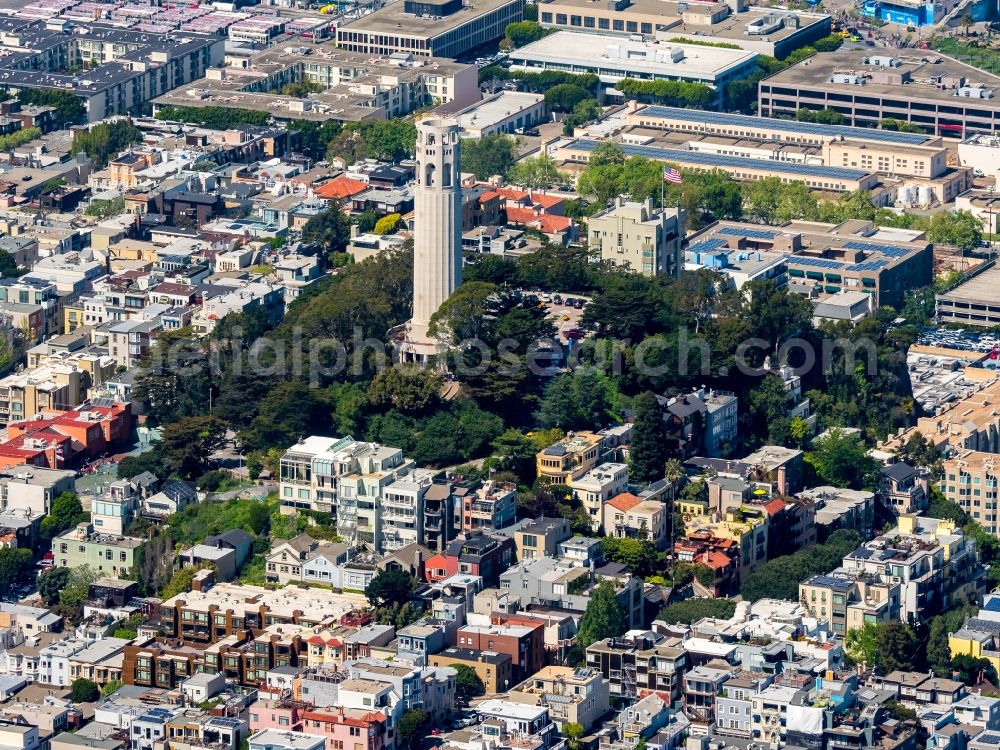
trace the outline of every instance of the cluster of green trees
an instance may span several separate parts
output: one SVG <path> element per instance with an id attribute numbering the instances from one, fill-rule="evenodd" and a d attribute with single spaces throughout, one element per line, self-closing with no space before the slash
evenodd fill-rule
<path id="1" fill-rule="evenodd" d="M 339 158 L 350 164 L 368 158 L 394 162 L 414 156 L 416 140 L 416 127 L 412 121 L 400 119 L 390 119 L 348 123 L 328 142 L 327 159 Z"/>
<path id="2" fill-rule="evenodd" d="M 749 602 L 763 598 L 798 600 L 798 583 L 813 575 L 828 573 L 841 564 L 843 557 L 853 551 L 864 541 L 859 533 L 849 530 L 837 530 L 824 543 L 770 560 L 751 574 L 741 586 L 741 596 Z"/>
<path id="3" fill-rule="evenodd" d="M 86 114 L 86 109 L 81 99 L 69 91 L 23 88 L 18 90 L 16 97 L 20 103 L 28 105 L 49 106 L 55 109 L 55 123 L 57 128 L 61 128 L 84 121 Z"/>
<path id="4" fill-rule="evenodd" d="M 34 127 L 23 128 L 7 135 L 0 136 L 0 151 L 7 151 L 16 148 L 37 138 L 42 135 L 41 129 Z"/>
<path id="5" fill-rule="evenodd" d="M 846 119 L 842 113 L 830 108 L 825 108 L 814 110 L 802 108 L 796 111 L 795 119 L 799 121 L 833 125 L 844 123 Z"/>
<path id="6" fill-rule="evenodd" d="M 899 621 L 866 624 L 861 628 L 849 631 L 845 638 L 845 652 L 853 662 L 877 668 L 883 674 L 896 670 L 925 672 L 929 670 L 939 677 L 959 680 L 970 686 L 977 684 L 981 679 L 996 684 L 997 674 L 989 660 L 964 654 L 952 655 L 947 636 L 961 629 L 966 618 L 978 612 L 978 606 L 968 605 L 956 607 L 931 619 L 929 623 L 906 623 Z"/>
<path id="7" fill-rule="evenodd" d="M 309 80 L 303 80 L 283 85 L 279 93 L 282 95 L 297 98 L 305 98 L 310 94 L 325 91 L 327 87 L 322 84 Z"/>
<path id="8" fill-rule="evenodd" d="M 84 212 L 86 215 L 101 219 L 120 214 L 124 211 L 124 197 L 118 197 L 113 199 L 103 199 L 93 200 L 87 207 Z"/>
<path id="9" fill-rule="evenodd" d="M 514 47 L 515 48 L 524 46 L 538 40 L 551 33 L 553 30 L 546 29 L 534 20 L 527 20 L 511 23 L 505 27 L 504 38 L 501 42 L 501 47 L 506 48 Z"/>
<path id="10" fill-rule="evenodd" d="M 266 125 L 270 117 L 269 113 L 252 110 L 214 106 L 201 107 L 168 105 L 158 109 L 155 115 L 156 119 L 167 121 L 176 121 L 200 125 L 213 129 L 224 130 L 235 128 L 246 125 Z"/>
<path id="11" fill-rule="evenodd" d="M 461 152 L 461 167 L 463 172 L 473 173 L 477 179 L 486 180 L 496 175 L 505 176 L 515 163 L 517 158 L 515 139 L 500 133 L 485 135 L 478 139 L 463 139 L 460 144 Z"/>
<path id="12" fill-rule="evenodd" d="M 710 105 L 716 98 L 716 92 L 709 85 L 694 82 L 663 80 L 642 80 L 626 78 L 616 83 L 615 87 L 628 99 L 633 99 L 643 102 L 685 107 L 704 108 Z"/>
<path id="13" fill-rule="evenodd" d="M 795 50 L 782 59 L 766 55 L 759 55 L 757 59 L 758 69 L 745 78 L 733 81 L 726 85 L 724 92 L 727 108 L 739 111 L 750 112 L 755 109 L 758 96 L 758 85 L 761 80 L 777 73 L 802 61 L 816 53 L 816 47 L 807 46 Z"/>
<path id="14" fill-rule="evenodd" d="M 534 93 L 543 93 L 555 86 L 563 84 L 572 84 L 589 91 L 596 96 L 600 82 L 598 77 L 594 74 L 576 74 L 552 70 L 547 70 L 536 73 L 508 70 L 499 66 L 489 66 L 480 70 L 479 75 L 480 82 L 514 80 L 518 81 L 522 90 Z"/>
<path id="15" fill-rule="evenodd" d="M 488 135 L 478 139 L 463 139 L 461 143 L 462 172 L 471 172 L 479 179 L 485 180 L 497 175 L 505 178 L 508 183 L 532 189 L 542 188 L 548 185 L 569 182 L 569 177 L 558 169 L 554 160 L 546 154 L 517 161 L 518 139 L 500 133 Z"/>
<path id="16" fill-rule="evenodd" d="M 104 122 L 94 125 L 87 130 L 79 130 L 74 133 L 73 144 L 73 150 L 77 152 L 85 152 L 96 165 L 103 168 L 110 159 L 129 146 L 142 140 L 142 132 L 125 120 L 116 120 L 109 123 Z"/>
<path id="17" fill-rule="evenodd" d="M 743 219 L 760 223 L 778 225 L 796 219 L 836 223 L 849 219 L 869 220 L 880 226 L 918 229 L 927 232 L 931 241 L 970 250 L 978 247 L 983 237 L 981 223 L 968 211 L 941 211 L 928 216 L 897 212 L 874 206 L 870 191 L 860 190 L 846 193 L 834 200 L 818 198 L 803 182 L 786 183 L 776 176 L 747 183 L 737 183 L 722 171 L 704 172 L 682 168 L 683 184 L 664 186 L 662 182 L 662 163 L 643 157 L 627 157 L 619 144 L 608 142 L 597 145 L 578 181 L 578 191 L 592 199 L 598 208 L 621 193 L 640 201 L 649 198 L 658 206 L 662 198 L 667 205 L 680 205 L 687 210 L 689 224 L 693 229 L 716 219 Z"/>

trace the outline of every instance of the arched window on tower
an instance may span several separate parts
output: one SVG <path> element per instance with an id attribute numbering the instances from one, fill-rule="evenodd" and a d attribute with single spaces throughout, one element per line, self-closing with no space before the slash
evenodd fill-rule
<path id="1" fill-rule="evenodd" d="M 435 164 L 427 164 L 425 170 L 424 186 L 430 187 L 434 185 Z"/>
<path id="2" fill-rule="evenodd" d="M 452 168 L 450 163 L 445 163 L 443 167 L 442 186 L 447 188 L 452 186 Z"/>
<path id="3" fill-rule="evenodd" d="M 428 132 L 426 141 L 427 145 L 435 145 L 436 141 L 435 134 L 433 133 L 429 133 Z"/>

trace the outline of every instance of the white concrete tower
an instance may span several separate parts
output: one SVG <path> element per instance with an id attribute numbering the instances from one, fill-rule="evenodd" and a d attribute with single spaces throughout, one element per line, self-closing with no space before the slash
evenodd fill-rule
<path id="1" fill-rule="evenodd" d="M 426 334 L 430 318 L 455 290 L 461 282 L 462 255 L 461 246 L 460 126 L 456 121 L 445 118 L 427 118 L 418 122 L 416 147 L 417 177 L 415 208 L 413 295 L 413 316 L 408 327 L 407 342 L 417 357 L 435 353 L 438 345 Z"/>

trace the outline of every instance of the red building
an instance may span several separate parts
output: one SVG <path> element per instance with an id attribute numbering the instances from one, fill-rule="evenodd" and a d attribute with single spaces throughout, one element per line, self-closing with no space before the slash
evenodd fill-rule
<path id="1" fill-rule="evenodd" d="M 509 655 L 512 660 L 515 681 L 519 681 L 536 672 L 544 665 L 544 622 L 525 617 L 519 618 L 505 617 L 503 623 L 494 622 L 488 625 L 467 625 L 457 631 L 457 647 L 461 648 L 487 651 Z"/>
<path id="2" fill-rule="evenodd" d="M 472 533 L 463 538 L 450 541 L 445 552 L 434 555 L 425 562 L 424 571 L 425 580 L 429 583 L 440 581 L 459 573 L 480 576 L 484 579 L 484 587 L 496 587 L 499 582 L 499 575 L 513 564 L 516 554 L 516 548 L 512 538 L 506 537 L 495 537 L 481 533 Z"/>
<path id="3" fill-rule="evenodd" d="M 128 406 L 120 402 L 107 405 L 86 404 L 68 412 L 48 409 L 33 419 L 11 423 L 7 429 L 7 440 L 0 444 L 0 469 L 21 465 L 31 465 L 57 469 L 75 465 L 85 458 L 97 457 L 118 446 L 126 445 L 131 434 L 132 416 Z"/>

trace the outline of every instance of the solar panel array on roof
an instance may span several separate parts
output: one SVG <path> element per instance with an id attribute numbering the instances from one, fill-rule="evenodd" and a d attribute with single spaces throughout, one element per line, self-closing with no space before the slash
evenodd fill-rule
<path id="1" fill-rule="evenodd" d="M 725 241 L 719 238 L 710 238 L 692 245 L 686 249 L 690 252 L 707 252 L 725 246 Z"/>
<path id="2" fill-rule="evenodd" d="M 752 169 L 771 169 L 793 175 L 832 179 L 859 180 L 872 173 L 863 170 L 789 162 L 779 162 L 722 155 L 710 153 L 623 144 L 622 148 L 625 156 L 639 156 L 659 161 L 674 162 L 697 165 L 709 168 Z M 584 139 L 579 139 L 568 146 L 585 151 L 593 151 L 599 142 Z"/>
<path id="3" fill-rule="evenodd" d="M 721 126 L 738 127 L 761 128 L 834 138 L 843 137 L 900 144 L 917 145 L 925 143 L 930 136 L 923 134 L 906 133 L 849 126 L 830 125 L 789 120 L 659 106 L 649 106 L 640 111 L 653 117 L 662 117 Z"/>
<path id="4" fill-rule="evenodd" d="M 854 272 L 857 271 L 873 271 L 878 270 L 883 267 L 888 266 L 888 262 L 884 260 L 874 260 L 852 265 L 847 267 L 846 270 Z"/>
<path id="5" fill-rule="evenodd" d="M 723 227 L 718 229 L 716 233 L 728 236 L 744 237 L 756 239 L 766 239 L 773 240 L 779 233 L 771 230 L 754 229 L 737 227 Z"/>
<path id="6" fill-rule="evenodd" d="M 817 258 L 797 256 L 792 256 L 788 259 L 790 264 L 814 267 L 818 268 L 837 269 L 843 268 L 844 264 L 839 261 Z"/>
<path id="7" fill-rule="evenodd" d="M 898 258 L 903 257 L 910 253 L 909 249 L 880 244 L 856 241 L 850 241 L 844 244 L 845 248 L 879 253 L 892 258 Z"/>

